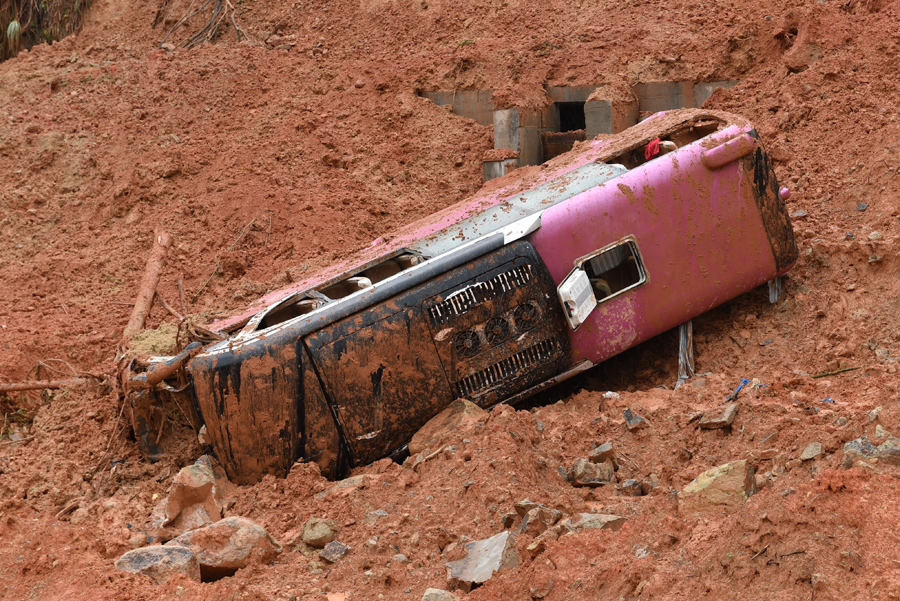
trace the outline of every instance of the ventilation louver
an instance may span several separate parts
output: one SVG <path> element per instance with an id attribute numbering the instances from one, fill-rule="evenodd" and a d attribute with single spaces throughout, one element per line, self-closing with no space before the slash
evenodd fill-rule
<path id="1" fill-rule="evenodd" d="M 497 362 L 485 369 L 467 376 L 456 383 L 458 395 L 462 397 L 470 397 L 507 380 L 521 375 L 554 358 L 557 344 L 554 340 L 543 340 L 509 357 Z"/>
<path id="2" fill-rule="evenodd" d="M 431 320 L 434 325 L 442 325 L 452 318 L 464 314 L 474 306 L 498 297 L 510 291 L 527 285 L 533 278 L 532 264 L 525 264 L 498 275 L 484 282 L 479 282 L 464 289 L 441 302 L 436 304 L 429 309 Z"/>

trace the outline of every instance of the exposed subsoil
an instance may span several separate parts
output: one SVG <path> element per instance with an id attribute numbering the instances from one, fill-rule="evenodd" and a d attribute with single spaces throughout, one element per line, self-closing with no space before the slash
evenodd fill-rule
<path id="1" fill-rule="evenodd" d="M 425 588 L 448 588 L 447 561 L 461 558 L 464 540 L 482 539 L 502 531 L 500 517 L 528 497 L 569 514 L 596 510 L 629 518 L 622 530 L 564 536 L 534 557 L 526 534 L 517 539 L 524 563 L 468 593 L 470 600 L 532 599 L 532 590 L 548 589 L 547 599 L 900 599 L 898 469 L 880 465 L 840 468 L 843 444 L 878 427 L 900 435 L 897 357 L 900 354 L 900 1 L 733 2 L 360 1 L 359 3 L 246 1 L 236 4 L 237 18 L 250 40 L 239 43 L 230 29 L 214 44 L 171 51 L 156 48 L 174 22 L 152 27 L 159 5 L 100 0 L 91 4 L 82 33 L 0 64 L 0 382 L 22 381 L 41 364 L 64 371 L 109 372 L 156 227 L 176 237 L 159 293 L 175 307 L 182 278 L 187 312 L 208 320 L 233 313 L 259 296 L 358 250 L 385 233 L 473 194 L 482 184 L 481 155 L 492 147 L 492 131 L 417 96 L 417 91 L 492 88 L 514 105 L 544 102 L 542 86 L 604 83 L 624 89 L 640 81 L 741 79 L 732 90 L 717 90 L 706 105 L 750 118 L 775 161 L 777 175 L 794 192 L 789 202 L 801 259 L 785 279 L 783 298 L 773 306 L 761 287 L 694 320 L 698 372 L 710 374 L 675 391 L 677 338 L 673 331 L 600 365 L 574 385 L 543 397 L 544 405 L 529 409 L 495 408 L 486 419 L 453 435 L 455 446 L 413 469 L 386 460 L 354 471 L 362 486 L 333 486 L 308 465 L 298 464 L 284 480 L 270 478 L 241 490 L 232 514 L 257 521 L 282 543 L 292 539 L 310 516 L 333 518 L 350 553 L 331 567 L 290 547 L 270 566 L 253 566 L 210 584 L 179 577 L 155 587 L 148 578 L 119 572 L 112 564 L 124 552 L 141 543 L 154 508 L 180 467 L 202 452 L 184 415 L 170 419 L 182 446 L 169 460 L 149 465 L 139 454 L 113 393 L 95 389 L 19 394 L 0 399 L 5 415 L 0 451 L 0 598 L 151 599 L 421 599 Z M 679 516 L 675 493 L 708 468 L 737 459 L 752 459 L 767 485 L 736 511 Z M 557 471 L 609 439 L 624 458 L 620 477 L 660 477 L 650 496 L 624 497 L 615 487 L 573 488 Z M 758 378 L 767 387 L 740 393 L 740 411 L 730 430 L 698 430 L 693 412 L 720 406 L 742 378 Z M 630 433 L 621 417 L 626 406 L 650 421 L 650 428 Z M 801 463 L 795 460 L 808 442 L 822 442 L 823 458 Z M 150 315 L 149 328 L 173 319 L 158 305 Z M 763 449 L 779 449 L 781 460 L 760 460 Z M 817 379 L 810 376 L 851 366 L 859 369 Z M 65 377 L 40 366 L 40 377 Z"/>

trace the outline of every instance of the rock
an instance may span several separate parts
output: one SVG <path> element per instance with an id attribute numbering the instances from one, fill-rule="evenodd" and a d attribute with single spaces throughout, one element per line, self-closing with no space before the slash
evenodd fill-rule
<path id="1" fill-rule="evenodd" d="M 559 538 L 559 533 L 556 528 L 546 530 L 536 537 L 534 541 L 527 546 L 526 550 L 530 557 L 532 558 L 546 550 L 547 544 L 556 540 Z"/>
<path id="2" fill-rule="evenodd" d="M 409 561 L 408 557 L 402 554 L 398 553 L 393 556 L 391 561 L 394 562 L 404 564 L 409 562 Z"/>
<path id="3" fill-rule="evenodd" d="M 767 460 L 774 459 L 779 453 L 779 449 L 772 448 L 774 449 L 768 449 L 764 450 L 759 453 L 759 459 L 763 460 Z"/>
<path id="4" fill-rule="evenodd" d="M 881 424 L 876 425 L 875 437 L 879 439 L 889 436 L 889 433 L 885 430 Z"/>
<path id="5" fill-rule="evenodd" d="M 683 489 L 678 495 L 679 511 L 683 514 L 701 513 L 723 507 L 739 506 L 756 492 L 754 472 L 752 467 L 747 460 L 739 460 L 710 469 L 700 475 Z"/>
<path id="6" fill-rule="evenodd" d="M 768 485 L 768 476 L 761 474 L 755 474 L 755 483 L 757 490 L 761 490 Z"/>
<path id="7" fill-rule="evenodd" d="M 157 525 L 171 530 L 177 534 L 213 523 L 221 519 L 224 513 L 235 501 L 236 487 L 229 482 L 222 469 L 213 459 L 204 455 L 193 464 L 180 470 L 173 480 L 171 489 L 163 505 L 163 518 L 154 520 Z"/>
<path id="8" fill-rule="evenodd" d="M 519 517 L 524 517 L 530 510 L 538 508 L 547 508 L 546 506 L 540 503 L 534 502 L 527 498 L 515 504 L 514 509 Z"/>
<path id="9" fill-rule="evenodd" d="M 247 519 L 239 517 L 229 517 L 206 527 L 186 532 L 166 544 L 167 547 L 180 546 L 191 550 L 199 562 L 201 574 L 205 581 L 218 579 L 222 577 L 233 575 L 237 570 L 256 562 L 264 564 L 272 563 L 282 551 L 282 547 L 262 527 Z"/>
<path id="10" fill-rule="evenodd" d="M 447 563 L 451 577 L 468 584 L 486 582 L 494 573 L 501 574 L 518 566 L 520 561 L 514 537 L 511 533 L 505 531 L 490 538 L 465 544 L 468 553 L 463 559 Z"/>
<path id="11" fill-rule="evenodd" d="M 846 426 L 849 421 L 846 417 L 842 416 L 840 416 L 835 420 L 834 424 L 839 427 Z"/>
<path id="12" fill-rule="evenodd" d="M 324 548 L 327 544 L 335 540 L 337 532 L 337 527 L 333 521 L 329 519 L 323 519 L 312 517 L 304 524 L 303 533 L 303 542 L 312 547 L 320 549 Z"/>
<path id="13" fill-rule="evenodd" d="M 321 499 L 332 496 L 347 496 L 353 492 L 366 486 L 366 475 L 356 475 L 339 481 L 325 490 L 316 494 L 316 499 Z"/>
<path id="14" fill-rule="evenodd" d="M 644 428 L 648 425 L 645 419 L 630 409 L 630 408 L 626 408 L 623 413 L 628 429 L 634 431 Z"/>
<path id="15" fill-rule="evenodd" d="M 425 424 L 412 438 L 408 446 L 410 455 L 415 455 L 429 448 L 433 448 L 440 444 L 443 438 L 463 424 L 476 421 L 487 414 L 485 410 L 464 399 L 457 399 L 451 403 L 443 410 Z"/>
<path id="16" fill-rule="evenodd" d="M 345 544 L 335 540 L 328 543 L 320 553 L 320 557 L 329 562 L 334 563 L 340 560 L 348 552 L 350 547 Z"/>
<path id="17" fill-rule="evenodd" d="M 458 601 L 457 597 L 449 592 L 441 589 L 430 588 L 425 591 L 421 601 Z"/>
<path id="18" fill-rule="evenodd" d="M 364 523 L 369 524 L 374 524 L 380 519 L 389 515 L 385 510 L 380 509 L 372 512 L 368 512 L 364 521 Z"/>
<path id="19" fill-rule="evenodd" d="M 874 241 L 883 239 L 883 234 L 879 231 L 873 231 L 868 235 L 868 239 Z"/>
<path id="20" fill-rule="evenodd" d="M 572 469 L 572 479 L 574 486 L 580 487 L 585 486 L 593 487 L 600 486 L 615 480 L 615 472 L 611 462 L 598 464 L 592 463 L 586 459 L 582 458 L 576 461 Z"/>
<path id="21" fill-rule="evenodd" d="M 515 534 L 521 534 L 525 533 L 536 536 L 557 522 L 561 516 L 561 512 L 557 510 L 551 510 L 542 506 L 531 509 L 523 516 L 522 522 Z"/>
<path id="22" fill-rule="evenodd" d="M 821 443 L 817 442 L 809 443 L 801 454 L 799 458 L 802 461 L 807 461 L 821 456 L 823 452 L 823 448 Z"/>
<path id="23" fill-rule="evenodd" d="M 659 477 L 655 474 L 650 474 L 647 478 L 641 481 L 641 486 L 642 494 L 646 495 L 650 494 L 652 490 L 656 489 L 659 485 Z"/>
<path id="24" fill-rule="evenodd" d="M 211 438 L 208 433 L 208 427 L 204 424 L 198 433 L 198 443 L 202 446 L 208 446 L 212 444 Z"/>
<path id="25" fill-rule="evenodd" d="M 608 461 L 612 463 L 615 468 L 617 464 L 613 447 L 610 441 L 603 444 L 593 449 L 589 454 L 588 459 L 593 463 L 600 464 Z"/>
<path id="26" fill-rule="evenodd" d="M 900 466 L 900 439 L 890 436 L 886 441 L 877 447 L 877 455 L 880 460 L 894 466 Z"/>
<path id="27" fill-rule="evenodd" d="M 868 415 L 869 422 L 873 422 L 877 420 L 879 416 L 883 409 L 883 406 L 879 406 L 869 412 Z"/>
<path id="28" fill-rule="evenodd" d="M 622 484 L 622 491 L 625 495 L 637 497 L 642 495 L 641 483 L 634 479 L 627 479 Z"/>
<path id="29" fill-rule="evenodd" d="M 510 512 L 503 515 L 501 519 L 501 523 L 504 529 L 509 529 L 514 525 L 517 518 L 521 516 L 514 512 Z"/>
<path id="30" fill-rule="evenodd" d="M 628 519 L 617 515 L 606 514 L 578 513 L 568 518 L 562 522 L 562 527 L 572 532 L 579 532 L 583 530 L 606 529 L 615 531 L 620 529 Z"/>
<path id="31" fill-rule="evenodd" d="M 554 586 L 554 582 L 547 573 L 543 571 L 539 571 L 534 574 L 530 588 L 530 591 L 532 599 L 542 599 L 549 595 Z"/>
<path id="32" fill-rule="evenodd" d="M 155 584 L 164 584 L 173 574 L 183 574 L 192 579 L 199 582 L 201 578 L 200 565 L 194 553 L 185 547 L 155 545 L 129 551 L 116 560 L 115 567 L 120 570 L 131 573 L 141 573 L 150 577 Z"/>
<path id="33" fill-rule="evenodd" d="M 739 407 L 737 403 L 730 403 L 723 408 L 712 410 L 705 412 L 699 423 L 700 427 L 704 429 L 711 429 L 729 427 L 733 422 Z"/>
<path id="34" fill-rule="evenodd" d="M 869 442 L 867 436 L 863 436 L 854 440 L 845 443 L 843 450 L 844 456 L 841 465 L 846 468 L 852 467 L 854 461 L 862 459 L 869 459 L 875 456 L 877 452 L 876 448 Z"/>

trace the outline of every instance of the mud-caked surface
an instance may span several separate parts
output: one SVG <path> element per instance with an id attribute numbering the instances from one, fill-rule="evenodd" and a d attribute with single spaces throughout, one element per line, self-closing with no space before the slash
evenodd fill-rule
<path id="1" fill-rule="evenodd" d="M 462 599 L 839 599 L 900 597 L 896 500 L 899 468 L 875 456 L 842 468 L 844 443 L 865 435 L 875 446 L 900 433 L 897 358 L 900 354 L 898 81 L 900 6 L 897 2 L 678 2 L 600 3 L 389 1 L 283 3 L 261 0 L 234 3 L 245 41 L 227 29 L 216 43 L 169 51 L 156 47 L 175 21 L 154 21 L 161 3 L 91 2 L 81 34 L 0 63 L 0 383 L 110 371 L 157 227 L 175 236 L 158 292 L 177 310 L 212 321 L 352 253 L 391 231 L 475 193 L 482 186 L 482 156 L 493 147 L 492 130 L 431 103 L 419 91 L 494 89 L 499 106 L 541 106 L 548 102 L 542 86 L 605 84 L 626 90 L 639 82 L 742 80 L 734 88 L 715 91 L 704 107 L 737 113 L 753 122 L 791 196 L 788 205 L 801 256 L 784 280 L 781 301 L 771 305 L 764 286 L 693 320 L 698 377 L 675 391 L 677 335 L 671 331 L 592 370 L 584 378 L 516 410 L 504 406 L 446 436 L 426 461 L 382 462 L 356 469 L 340 487 L 301 463 L 285 478 L 242 487 L 226 516 L 246 517 L 264 527 L 285 549 L 271 565 L 254 565 L 205 584 L 178 574 L 162 585 L 112 565 L 127 550 L 153 543 L 151 517 L 179 469 L 202 455 L 187 407 L 165 407 L 170 456 L 155 465 L 142 460 L 114 392 L 93 388 L 0 396 L 0 599 L 420 599 L 427 588 L 452 589 L 445 563 L 463 558 L 466 543 L 499 534 L 515 503 L 527 498 L 568 515 L 594 512 L 628 518 L 620 529 L 583 530 L 534 546 L 536 530 L 515 535 L 521 564 L 470 591 L 453 590 Z M 749 459 L 759 490 L 739 506 L 690 515 L 680 513 L 677 493 L 709 468 Z M 609 440 L 616 452 L 616 483 L 576 488 L 567 478 L 575 461 Z M 309 517 L 333 520 L 346 553 L 333 564 L 299 543 Z M 701 429 L 699 412 L 721 409 L 744 377 L 751 381 L 737 395 L 738 412 L 729 428 Z M 156 304 L 147 327 L 171 331 L 175 319 Z M 622 414 L 626 408 L 644 418 L 647 427 L 629 430 Z M 643 496 L 629 496 L 630 480 L 657 484 Z M 799 456 L 816 441 L 822 453 L 802 462 Z"/>

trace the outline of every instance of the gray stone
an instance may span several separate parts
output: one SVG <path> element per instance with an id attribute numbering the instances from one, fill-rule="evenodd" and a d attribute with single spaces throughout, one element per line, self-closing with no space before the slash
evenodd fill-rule
<path id="1" fill-rule="evenodd" d="M 389 515 L 385 510 L 380 509 L 372 512 L 367 513 L 364 522 L 367 524 L 373 524 L 380 519 Z"/>
<path id="2" fill-rule="evenodd" d="M 640 482 L 634 479 L 627 479 L 622 484 L 622 490 L 625 495 L 637 497 L 642 495 L 642 490 Z"/>
<path id="3" fill-rule="evenodd" d="M 615 473 L 613 465 L 609 462 L 598 464 L 592 463 L 586 459 L 582 458 L 576 461 L 572 469 L 572 481 L 574 486 L 581 487 L 595 487 L 603 485 L 615 480 Z"/>
<path id="4" fill-rule="evenodd" d="M 430 588 L 425 591 L 421 601 L 458 601 L 457 597 L 449 592 L 441 589 Z"/>
<path id="5" fill-rule="evenodd" d="M 821 443 L 817 442 L 810 442 L 806 447 L 799 457 L 801 461 L 807 461 L 818 457 L 822 455 L 823 451 L 823 447 Z"/>
<path id="6" fill-rule="evenodd" d="M 876 427 L 875 436 L 879 439 L 889 436 L 889 434 L 885 428 L 880 424 L 879 423 Z"/>
<path id="7" fill-rule="evenodd" d="M 511 533 L 505 531 L 490 538 L 465 544 L 468 553 L 463 559 L 445 564 L 450 570 L 450 576 L 464 583 L 484 583 L 496 573 L 501 574 L 518 567 L 520 560 L 514 537 Z"/>
<path id="8" fill-rule="evenodd" d="M 409 561 L 408 557 L 402 554 L 398 553 L 392 557 L 392 563 L 399 563 L 404 564 L 409 562 Z"/>
<path id="9" fill-rule="evenodd" d="M 166 546 L 180 546 L 191 550 L 199 562 L 202 576 L 204 580 L 216 579 L 234 574 L 237 570 L 254 563 L 271 564 L 282 551 L 281 545 L 270 536 L 264 528 L 247 519 L 239 517 L 229 517 L 211 525 L 184 533 L 166 544 Z"/>
<path id="10" fill-rule="evenodd" d="M 349 546 L 336 540 L 328 543 L 319 554 L 321 558 L 331 563 L 334 563 L 340 560 L 349 550 Z"/>
<path id="11" fill-rule="evenodd" d="M 877 420 L 880 414 L 883 409 L 883 406 L 879 406 L 872 410 L 868 414 L 869 422 L 873 422 Z"/>
<path id="12" fill-rule="evenodd" d="M 619 530 L 628 519 L 617 515 L 606 514 L 578 513 L 566 519 L 562 522 L 562 527 L 572 532 L 579 532 L 584 530 L 603 529 L 614 530 Z"/>
<path id="13" fill-rule="evenodd" d="M 841 465 L 846 468 L 850 468 L 855 460 L 862 459 L 868 459 L 874 457 L 877 451 L 875 447 L 871 444 L 866 436 L 863 436 L 854 440 L 845 443 L 843 450 L 844 456 Z"/>
<path id="14" fill-rule="evenodd" d="M 192 579 L 199 582 L 201 578 L 199 562 L 193 552 L 184 547 L 155 545 L 129 551 L 120 557 L 115 563 L 116 568 L 125 572 L 145 574 L 153 580 L 154 584 L 164 584 L 173 574 L 183 574 Z"/>
<path id="15" fill-rule="evenodd" d="M 607 442 L 593 449 L 589 454 L 588 459 L 593 463 L 603 463 L 609 461 L 615 466 L 617 464 L 614 450 L 611 442 Z"/>
<path id="16" fill-rule="evenodd" d="M 336 539 L 337 527 L 333 521 L 329 519 L 323 519 L 312 517 L 304 524 L 303 533 L 303 542 L 312 547 L 320 549 L 325 547 L 329 543 Z"/>
<path id="17" fill-rule="evenodd" d="M 626 408 L 623 413 L 628 429 L 634 431 L 645 427 L 648 425 L 645 419 L 633 411 L 629 408 Z"/>
<path id="18" fill-rule="evenodd" d="M 712 410 L 705 412 L 699 423 L 700 427 L 704 429 L 711 429 L 722 428 L 731 426 L 738 411 L 738 403 L 730 403 L 723 408 Z"/>

